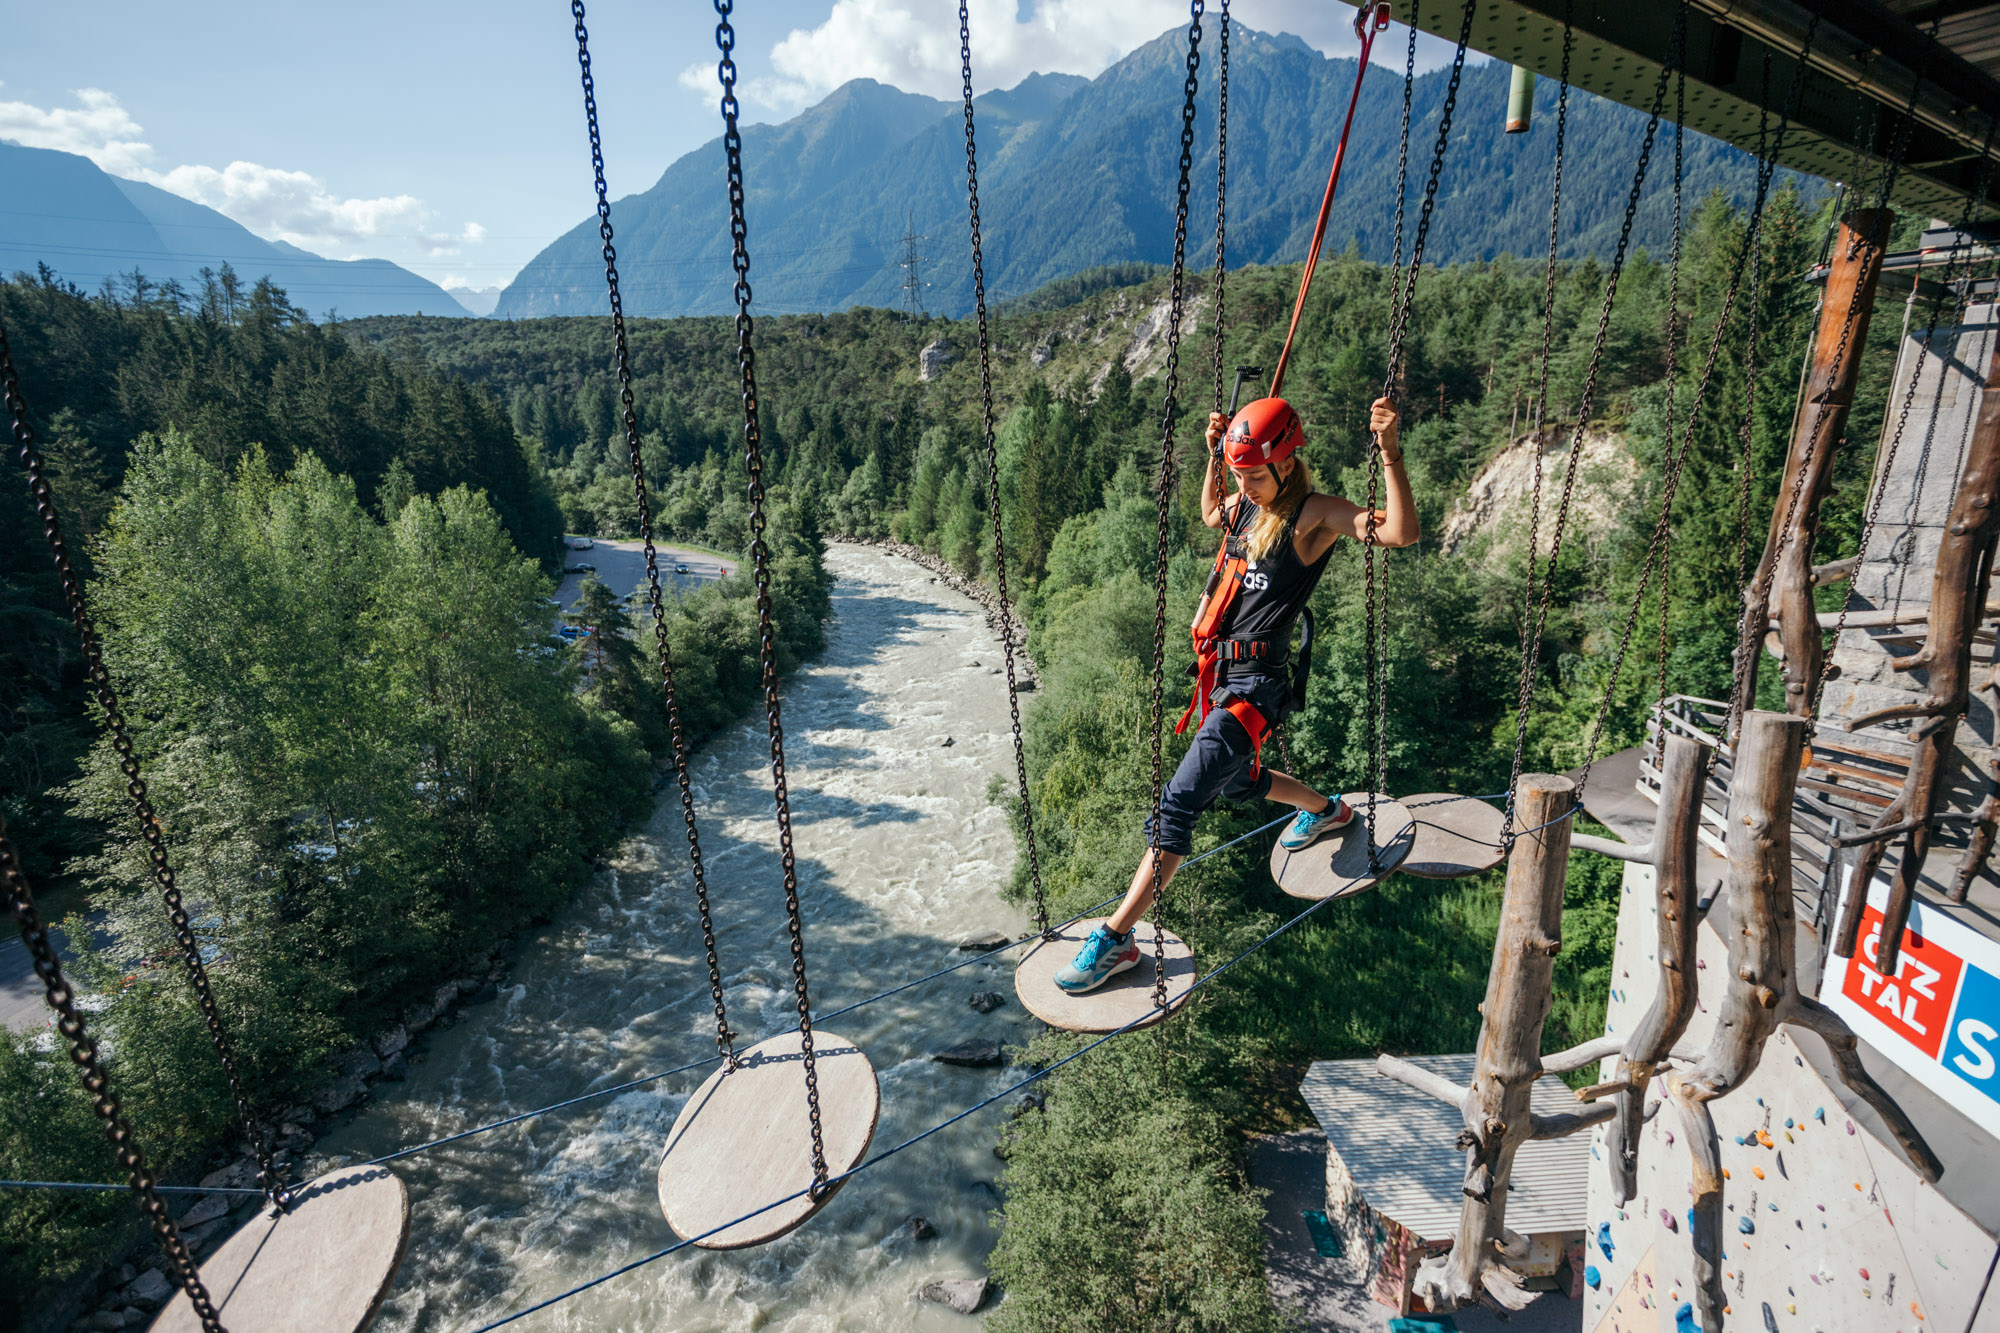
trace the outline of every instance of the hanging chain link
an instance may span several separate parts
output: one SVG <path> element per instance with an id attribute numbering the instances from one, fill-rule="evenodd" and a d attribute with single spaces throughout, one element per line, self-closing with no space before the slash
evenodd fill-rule
<path id="1" fill-rule="evenodd" d="M 1584 435 L 1589 422 L 1618 287 L 1627 256 L 1637 210 L 1656 141 L 1670 75 L 1681 62 L 1688 0 L 1681 0 L 1671 47 L 1657 77 L 1649 117 L 1628 195 L 1575 414 L 1561 494 L 1551 536 L 1551 544 L 1542 590 L 1532 609 L 1532 628 L 1523 649 L 1525 678 L 1528 683 L 1517 710 L 1516 758 L 1510 779 L 1503 822 L 1502 843 L 1511 850 L 1516 835 L 1513 826 L 1529 710 L 1532 700 L 1533 671 L 1555 594 L 1556 576 L 1581 458 Z M 1583 778 L 1587 782 L 1589 765 L 1586 761 Z"/>
<path id="2" fill-rule="evenodd" d="M 734 0 L 715 0 L 720 81 L 735 284 L 737 352 L 740 374 L 744 443 L 750 511 L 749 523 L 760 649 L 761 678 L 767 725 L 810 1132 L 813 1173 L 811 1196 L 817 1200 L 826 1191 L 828 1175 L 813 1039 L 812 1020 L 786 774 L 770 579 L 770 550 L 766 541 L 765 492 L 754 353 L 741 136 L 738 126 L 737 68 L 733 59 L 735 36 L 730 20 Z"/>
<path id="3" fill-rule="evenodd" d="M 1675 398 L 1681 337 L 1680 301 L 1681 295 L 1680 269 L 1683 250 L 1683 206 L 1686 75 L 1684 66 L 1676 72 L 1675 143 L 1673 169 L 1673 209 L 1666 353 L 1665 442 L 1668 457 L 1674 455 Z M 1667 692 L 1667 668 L 1671 567 L 1671 531 L 1666 532 L 1660 555 L 1661 576 L 1656 657 L 1657 675 L 1657 706 L 1663 707 Z M 1664 764 L 1665 727 L 1658 732 L 1655 764 Z M 1694 423 L 1692 418 L 1683 434 L 1682 457 L 1686 452 Z M 1662 523 L 1671 508 L 1671 497 L 1663 500 Z"/>
<path id="4" fill-rule="evenodd" d="M 1531 648 L 1539 540 L 1539 522 L 1544 483 L 1543 445 L 1552 362 L 1563 178 L 1566 155 L 1566 128 L 1574 38 L 1573 23 L 1573 0 L 1566 1 L 1552 173 L 1552 195 L 1548 249 L 1544 272 L 1542 337 L 1536 392 L 1531 421 L 1532 474 L 1527 555 L 1527 599 L 1521 621 L 1522 654 L 1518 681 L 1517 728 L 1507 789 L 1510 796 L 1503 818 L 1502 842 L 1511 848 L 1514 811 L 1511 794 L 1517 789 L 1524 761 L 1527 712 L 1532 699 L 1538 644 Z"/>
<path id="5" fill-rule="evenodd" d="M 1224 394 L 1224 331 L 1226 252 L 1225 244 L 1230 21 L 1229 0 L 1221 0 L 1218 25 L 1218 96 L 1215 246 L 1216 259 L 1212 285 L 1211 339 L 1212 343 L 1213 412 L 1221 413 L 1228 409 Z"/>
<path id="6" fill-rule="evenodd" d="M 1365 822 L 1371 872 L 1380 869 L 1380 848 L 1376 840 L 1376 807 L 1386 768 L 1383 734 L 1386 711 L 1386 660 L 1386 624 L 1378 607 L 1377 540 L 1378 517 L 1375 502 L 1381 481 L 1380 449 L 1371 447 L 1368 465 L 1368 502 L 1363 543 L 1365 617 L 1364 644 L 1369 737 L 1368 776 Z M 1477 0 L 1466 0 L 1450 75 L 1441 109 L 1440 122 L 1412 242 L 1409 265 L 1393 297 L 1386 374 L 1381 396 L 1391 398 L 1400 411 L 1399 387 L 1402 381 L 1404 346 L 1453 122 Z M 1384 622 L 1378 636 L 1377 616 Z"/>
<path id="7" fill-rule="evenodd" d="M 982 410 L 982 429 L 993 540 L 994 564 L 1020 812 L 1026 845 L 1037 929 L 1043 941 L 1054 941 L 1058 934 L 1050 925 L 1036 842 L 1016 678 L 1014 634 L 1000 501 L 1000 479 L 997 455 L 988 318 L 984 284 L 982 236 L 978 187 L 968 5 L 962 0 L 958 8 L 968 196 Z"/>
<path id="8" fill-rule="evenodd" d="M 733 1034 L 729 1028 L 704 861 L 699 839 L 693 792 L 664 611 L 663 594 L 655 546 L 649 494 L 643 466 L 605 172 L 583 0 L 573 0 L 571 5 L 593 166 L 600 236 L 614 339 L 614 362 L 646 571 L 649 606 L 672 743 L 672 759 L 677 780 L 708 971 L 718 1050 L 730 1070 L 737 1066 Z"/>
<path id="9" fill-rule="evenodd" d="M 1761 312 L 1761 231 L 1762 204 L 1773 161 L 1766 139 L 1767 111 L 1772 63 L 1768 50 L 1762 60 L 1757 157 L 1758 206 L 1747 221 L 1738 272 L 1747 258 L 1749 273 L 1745 318 L 1746 340 L 1744 352 L 1744 406 L 1739 433 L 1739 448 L 1736 545 L 1731 577 L 1739 585 L 1747 581 L 1750 572 L 1745 568 L 1748 550 L 1750 494 L 1754 477 L 1753 434 L 1756 400 L 1756 352 Z M 1718 337 L 1709 354 L 1712 369 L 1720 332 L 1727 320 L 1718 321 Z M 1731 733 L 1726 721 L 1724 733 L 1725 742 Z M 1798 80 L 1795 72 L 1792 82 L 1795 88 Z"/>
<path id="10" fill-rule="evenodd" d="M 150 1227 L 168 1261 L 176 1283 L 184 1290 L 206 1333 L 224 1333 L 220 1317 L 200 1277 L 198 1267 L 155 1188 L 155 1180 L 103 1066 L 97 1044 L 87 1033 L 84 1016 L 75 1005 L 75 994 L 61 971 L 59 955 L 40 919 L 36 903 L 6 829 L 4 818 L 0 818 L 0 882 L 4 882 L 11 911 L 32 961 L 33 969 L 44 985 L 47 1005 L 57 1013 L 56 1024 L 93 1106 Z"/>
<path id="11" fill-rule="evenodd" d="M 1185 72 L 1174 245 L 1164 381 L 1165 391 L 1162 418 L 1162 443 L 1158 468 L 1155 585 L 1156 598 L 1150 692 L 1151 771 L 1152 790 L 1150 915 L 1154 928 L 1154 1004 L 1157 1011 L 1167 1008 L 1164 932 L 1160 924 L 1162 880 L 1158 842 L 1162 827 L 1165 634 L 1168 565 L 1171 547 L 1172 501 L 1177 473 L 1174 436 L 1178 407 L 1178 361 L 1184 290 L 1186 238 L 1204 0 L 1191 0 Z"/>
<path id="12" fill-rule="evenodd" d="M 85 656 L 87 673 L 126 784 L 153 878 L 158 884 L 205 1025 L 222 1066 L 242 1129 L 259 1165 L 259 1183 L 269 1200 L 281 1208 L 289 1205 L 289 1192 L 282 1186 L 268 1141 L 244 1088 L 168 854 L 165 840 L 118 696 L 110 676 L 80 580 L 70 558 L 46 474 L 46 466 L 28 415 L 4 326 L 0 328 L 0 387 L 10 419 L 12 435 L 59 579 L 68 612 Z"/>
<path id="13" fill-rule="evenodd" d="M 1411 1 L 1401 107 L 1390 284 L 1392 307 L 1401 286 L 1408 160 L 1415 59 L 1420 16 L 1420 0 Z"/>

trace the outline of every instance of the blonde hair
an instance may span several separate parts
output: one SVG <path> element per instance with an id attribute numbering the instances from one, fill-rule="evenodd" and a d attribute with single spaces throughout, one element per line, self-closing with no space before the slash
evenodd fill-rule
<path id="1" fill-rule="evenodd" d="M 1294 453 L 1292 459 L 1294 466 L 1289 476 L 1282 481 L 1278 492 L 1269 507 L 1259 506 L 1245 538 L 1246 549 L 1251 559 L 1261 561 L 1267 558 L 1285 531 L 1289 522 L 1312 492 L 1312 479 L 1305 459 Z M 1246 493 L 1243 498 L 1246 503 L 1250 502 Z"/>

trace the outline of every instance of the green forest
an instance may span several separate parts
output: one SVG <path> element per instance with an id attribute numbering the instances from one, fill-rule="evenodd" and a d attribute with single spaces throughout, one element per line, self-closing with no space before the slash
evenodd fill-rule
<path id="1" fill-rule="evenodd" d="M 219 988 L 261 1098 L 297 1096 L 316 1059 L 351 1042 L 406 992 L 559 908 L 625 821 L 642 815 L 663 737 L 647 642 L 606 595 L 585 599 L 604 649 L 555 650 L 548 578 L 563 530 L 613 538 L 636 532 L 606 321 L 382 318 L 316 327 L 267 287 L 81 294 L 44 279 L 0 285 L 0 306 L 73 533 L 89 549 L 92 596 L 185 883 L 229 933 Z M 1053 914 L 1070 915 L 1124 887 L 1148 804 L 1156 459 L 1170 430 L 1184 482 L 1173 498 L 1165 669 L 1173 711 L 1190 652 L 1182 630 L 1215 549 L 1196 509 L 1200 429 L 1227 366 L 1275 360 L 1298 269 L 1231 270 L 1219 354 L 1205 313 L 1180 344 L 1179 404 L 1169 423 L 1158 355 L 1124 358 L 1129 328 L 1164 296 L 1165 277 L 1143 269 L 1082 276 L 995 315 L 998 494 L 988 493 L 971 326 L 868 309 L 761 319 L 757 351 L 785 663 L 816 652 L 829 606 L 821 538 L 897 539 L 990 580 L 989 514 L 998 507 L 1040 691 L 1024 716 L 1041 864 Z M 1500 904 L 1498 872 L 1444 884 L 1397 876 L 1263 948 L 1162 1029 L 1110 1043 L 1052 1076 L 1045 1108 L 1004 1128 L 1006 1206 L 991 1269 L 1010 1294 L 991 1327 L 1281 1328 L 1262 1281 L 1258 1199 L 1244 1172 L 1248 1133 L 1299 1124 L 1298 1075 L 1311 1058 L 1468 1049 Z M 1725 694 L 1742 577 L 1772 506 L 1816 293 L 1804 280 L 1831 219 L 1787 188 L 1764 218 L 1756 299 L 1739 298 L 1703 402 L 1692 395 L 1744 237 L 1744 217 L 1719 193 L 1692 207 L 1676 295 L 1666 258 L 1637 252 L 1622 274 L 1588 425 L 1618 436 L 1638 471 L 1607 527 L 1562 549 L 1527 731 L 1525 766 L 1560 771 L 1635 742 L 1656 691 Z M 1519 535 L 1502 529 L 1447 554 L 1435 537 L 1471 478 L 1533 420 L 1542 324 L 1540 262 L 1506 257 L 1425 270 L 1411 320 L 1402 434 L 1427 538 L 1384 559 L 1388 790 L 1504 791 L 1513 755 L 1522 630 L 1533 601 Z M 84 707 L 79 666 L 21 487 L 0 502 L 7 616 L 4 812 L 36 876 L 98 906 L 151 949 L 163 933 L 113 759 Z M 635 411 L 661 532 L 733 553 L 749 540 L 732 322 L 632 320 Z M 1321 262 L 1287 386 L 1321 490 L 1364 496 L 1367 409 L 1385 379 L 1391 272 L 1350 252 Z M 214 1072 L 178 972 L 97 959 L 119 1076 L 150 1152 L 170 1164 L 194 1161 L 223 1134 Z M 1300 776 L 1329 789 L 1358 787 L 1368 760 L 1362 560 L 1342 543 L 1313 604 L 1322 627 L 1307 705 L 1286 726 Z M 66 1062 L 18 1039 L 0 1057 L 0 1171 L 99 1179 L 109 1164 Z M 1230 957 L 1291 915 L 1253 841 L 1176 881 L 1162 914 L 1206 966 Z M 1550 1048 L 1600 1031 L 1620 881 L 1615 863 L 1579 855 L 1571 867 Z M 739 578 L 672 606 L 674 652 L 726 664 L 680 698 L 702 735 L 738 716 L 754 696 L 755 625 Z M 0 1249 L 9 1268 L 52 1282 L 86 1270 L 131 1230 L 129 1201 L 0 1199 Z M 1885 310 L 1874 326 L 1818 557 L 1853 552 L 1897 329 Z M 1558 436 L 1575 421 L 1609 274 L 1587 258 L 1557 272 L 1547 417 Z M 1694 422 L 1675 507 L 1668 607 L 1638 585 L 1669 447 Z M 1201 824 L 1197 853 L 1265 823 L 1263 807 L 1219 810 Z M 919 350 L 943 341 L 953 357 L 939 376 L 918 377 Z M 1049 1033 L 1022 1058 L 1057 1060 L 1079 1039 Z M 1618 673 L 1622 629 L 1636 596 L 1640 629 Z M 1739 541 L 1744 465 L 1754 532 Z"/>

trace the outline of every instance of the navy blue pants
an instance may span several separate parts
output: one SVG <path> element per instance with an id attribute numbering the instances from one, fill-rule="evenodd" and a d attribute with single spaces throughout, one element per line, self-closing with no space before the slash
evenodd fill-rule
<path id="1" fill-rule="evenodd" d="M 1221 706 L 1231 694 L 1248 700 L 1274 728 L 1291 709 L 1290 681 L 1274 675 L 1237 671 L 1211 697 L 1212 708 L 1162 795 L 1159 849 L 1185 856 L 1191 853 L 1194 823 L 1217 799 L 1260 800 L 1268 797 L 1272 778 L 1266 766 L 1254 780 L 1249 776 L 1256 752 L 1242 724 Z M 1146 822 L 1147 845 L 1154 845 L 1152 819 Z"/>

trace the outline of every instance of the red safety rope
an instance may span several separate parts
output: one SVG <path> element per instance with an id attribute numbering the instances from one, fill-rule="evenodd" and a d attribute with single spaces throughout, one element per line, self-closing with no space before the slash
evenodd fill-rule
<path id="1" fill-rule="evenodd" d="M 1313 237 L 1305 263 L 1286 339 L 1273 375 L 1269 392 L 1272 397 L 1280 396 L 1291 349 L 1313 277 L 1341 172 L 1364 76 L 1369 64 L 1375 34 L 1388 26 L 1391 5 L 1383 1 L 1364 5 L 1357 11 L 1355 27 L 1361 42 L 1360 63 L 1345 120 L 1318 215 Z"/>

